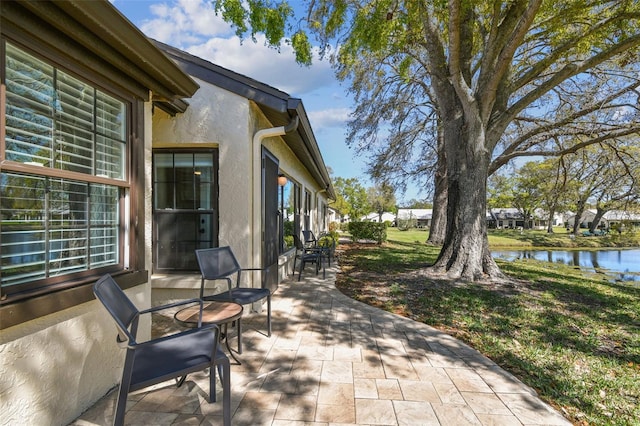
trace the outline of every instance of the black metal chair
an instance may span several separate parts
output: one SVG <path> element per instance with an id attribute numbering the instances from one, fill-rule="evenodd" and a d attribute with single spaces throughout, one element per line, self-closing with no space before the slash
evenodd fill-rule
<path id="1" fill-rule="evenodd" d="M 301 281 L 301 275 L 307 263 L 311 263 L 314 264 L 317 276 L 321 266 L 323 269 L 323 278 L 327 277 L 323 261 L 324 251 L 322 248 L 313 246 L 306 246 L 298 236 L 294 235 L 294 244 L 296 248 L 296 251 L 294 259 L 293 272 L 295 275 L 295 269 L 298 258 L 300 261 L 300 265 L 298 281 Z"/>
<path id="2" fill-rule="evenodd" d="M 316 246 L 318 241 L 315 236 L 312 230 L 303 230 L 302 232 L 304 239 L 304 245 L 307 247 L 312 247 Z"/>
<path id="3" fill-rule="evenodd" d="M 243 305 L 254 303 L 266 298 L 267 302 L 267 335 L 271 337 L 271 293 L 269 289 L 265 288 L 252 288 L 240 287 L 241 277 L 241 271 L 260 271 L 263 269 L 257 268 L 241 268 L 232 251 L 229 246 L 196 250 L 196 255 L 202 276 L 201 282 L 200 297 L 202 300 L 213 301 L 231 301 Z M 206 280 L 226 280 L 228 284 L 228 291 L 214 295 L 204 296 L 204 285 Z M 241 320 L 237 322 L 238 337 L 238 353 L 242 354 L 241 329 Z M 236 282 L 233 286 L 231 276 L 236 273 Z"/>
<path id="4" fill-rule="evenodd" d="M 336 241 L 332 234 L 327 232 L 319 233 L 318 239 L 317 246 L 323 249 L 328 261 L 328 265 L 331 266 L 331 258 L 336 256 L 335 255 Z"/>
<path id="5" fill-rule="evenodd" d="M 216 402 L 216 367 L 218 368 L 223 388 L 223 420 L 225 425 L 231 425 L 230 394 L 230 361 L 218 346 L 219 330 L 214 324 L 143 342 L 136 342 L 139 315 L 187 304 L 199 303 L 202 310 L 202 300 L 193 299 L 139 311 L 110 275 L 104 275 L 94 285 L 93 290 L 95 295 L 115 321 L 118 334 L 116 340 L 121 347 L 126 349 L 125 361 L 114 414 L 114 425 L 123 425 L 125 416 L 127 395 L 131 392 L 172 379 L 179 379 L 178 385 L 182 384 L 186 375 L 209 368 L 210 374 L 209 402 Z"/>

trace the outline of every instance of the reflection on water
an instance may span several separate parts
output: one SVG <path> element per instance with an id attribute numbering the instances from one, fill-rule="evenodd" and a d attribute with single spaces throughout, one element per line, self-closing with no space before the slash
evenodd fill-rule
<path id="1" fill-rule="evenodd" d="M 582 250 L 513 250 L 493 251 L 493 257 L 510 261 L 518 259 L 532 259 L 557 263 L 572 266 L 578 266 L 585 269 L 601 272 L 605 272 L 613 276 L 616 280 L 627 281 L 640 281 L 640 249 L 614 249 L 610 250 L 580 251 Z"/>

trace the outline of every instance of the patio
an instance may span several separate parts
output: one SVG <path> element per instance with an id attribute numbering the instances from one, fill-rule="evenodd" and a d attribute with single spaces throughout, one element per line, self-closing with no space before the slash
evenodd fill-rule
<path id="1" fill-rule="evenodd" d="M 457 340 L 426 325 L 364 305 L 345 296 L 334 287 L 337 265 L 333 262 L 324 279 L 311 273 L 309 268 L 301 281 L 291 278 L 281 284 L 272 301 L 273 336 L 269 339 L 264 335 L 266 315 L 251 314 L 243 319 L 243 354 L 237 356 L 243 364 L 231 366 L 231 396 L 232 421 L 233 425 L 319 425 L 342 424 L 376 425 L 567 425 L 571 423 L 537 397 L 535 392 L 477 352 Z M 221 403 L 208 404 L 205 399 L 208 386 L 205 375 L 189 375 L 181 389 L 170 382 L 153 390 L 130 395 L 126 425 L 212 425 L 222 423 Z M 71 424 L 76 425 L 111 425 L 116 392 L 113 390 Z M 165 332 L 174 327 L 172 319 L 165 317 L 153 322 L 156 331 Z M 235 348 L 235 337 L 230 344 Z"/>

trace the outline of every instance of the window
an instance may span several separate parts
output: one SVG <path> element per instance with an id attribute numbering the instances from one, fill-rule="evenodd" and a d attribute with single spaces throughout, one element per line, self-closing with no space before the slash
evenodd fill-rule
<path id="1" fill-rule="evenodd" d="M 217 247 L 218 229 L 218 150 L 155 150 L 153 156 L 153 208 L 154 230 L 153 241 L 155 270 L 164 272 L 177 271 L 199 271 L 195 253 L 195 249 Z"/>
<path id="2" fill-rule="evenodd" d="M 311 230 L 311 194 L 310 192 L 305 190 L 304 193 L 304 230 Z"/>
<path id="3" fill-rule="evenodd" d="M 287 184 L 282 189 L 280 196 L 281 197 L 280 202 L 283 207 L 284 235 L 283 246 L 285 250 L 294 247 L 293 235 L 300 235 L 299 215 L 300 207 L 300 186 L 295 182 L 288 178 Z"/>
<path id="4" fill-rule="evenodd" d="M 96 275 L 103 271 L 123 269 L 127 263 L 123 257 L 123 246 L 125 237 L 123 201 L 128 194 L 127 162 L 130 104 L 9 42 L 5 42 L 3 53 L 2 83 L 5 87 L 4 105 L 5 131 L 2 135 L 0 153 L 3 161 L 0 173 L 0 248 L 2 260 L 0 264 L 2 296 L 43 288 L 88 275 Z"/>
<path id="5" fill-rule="evenodd" d="M 320 196 L 319 198 L 318 196 L 316 204 L 318 207 L 319 222 L 320 228 L 321 231 L 327 229 L 327 211 L 328 207 L 325 202 L 321 201 L 321 200 Z"/>

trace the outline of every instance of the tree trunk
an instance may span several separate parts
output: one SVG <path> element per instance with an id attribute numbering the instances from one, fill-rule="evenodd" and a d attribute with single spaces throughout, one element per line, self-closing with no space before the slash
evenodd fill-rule
<path id="1" fill-rule="evenodd" d="M 490 157 L 484 146 L 484 132 L 479 123 L 474 125 L 467 122 L 465 126 L 455 126 L 452 120 L 449 124 L 449 132 L 445 128 L 448 186 L 447 219 L 446 235 L 443 247 L 433 269 L 437 273 L 445 274 L 450 278 L 461 278 L 469 280 L 478 280 L 488 278 L 500 278 L 504 277 L 491 255 L 488 245 L 486 211 L 486 193 L 489 161 Z"/>
<path id="2" fill-rule="evenodd" d="M 604 215 L 607 211 L 603 209 L 598 206 L 596 212 L 596 213 L 589 229 L 590 233 L 594 233 L 597 228 L 600 221 L 603 217 Z"/>
<path id="3" fill-rule="evenodd" d="M 582 220 L 582 216 L 585 210 L 583 202 L 579 201 L 578 203 L 578 207 L 576 211 L 576 214 L 573 226 L 572 233 L 577 236 L 579 232 L 580 226 Z"/>
<path id="4" fill-rule="evenodd" d="M 444 179 L 440 179 L 436 175 L 436 186 L 433 205 L 431 226 L 427 243 L 434 245 L 441 245 L 444 243 L 446 234 L 447 214 L 447 203 L 448 197 L 446 176 Z"/>
<path id="5" fill-rule="evenodd" d="M 427 243 L 434 245 L 443 245 L 446 234 L 446 219 L 448 192 L 447 171 L 446 156 L 444 140 L 444 135 L 439 125 L 438 134 L 438 154 L 437 167 L 434 179 L 434 185 L 435 189 L 433 202 L 432 217 L 429 235 Z"/>
<path id="6" fill-rule="evenodd" d="M 551 208 L 549 212 L 548 217 L 547 233 L 554 233 L 553 226 L 553 221 L 555 213 L 555 208 Z"/>
<path id="7" fill-rule="evenodd" d="M 533 227 L 533 219 L 532 211 L 528 209 L 523 209 L 523 219 L 524 217 L 523 224 L 523 229 L 532 229 Z"/>

